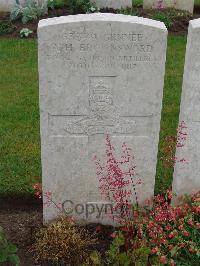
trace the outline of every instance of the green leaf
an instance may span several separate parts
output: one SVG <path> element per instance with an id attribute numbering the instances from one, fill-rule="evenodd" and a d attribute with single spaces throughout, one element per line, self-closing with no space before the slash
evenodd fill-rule
<path id="1" fill-rule="evenodd" d="M 20 260 L 18 256 L 16 255 L 9 255 L 8 257 L 8 261 L 14 264 L 15 266 L 19 266 L 20 264 Z"/>
<path id="2" fill-rule="evenodd" d="M 0 242 L 2 245 L 5 241 L 5 234 L 4 233 L 0 233 Z"/>
<path id="3" fill-rule="evenodd" d="M 169 252 L 171 253 L 171 257 L 175 257 L 174 256 L 177 252 L 179 248 L 180 247 L 176 246 Z"/>
<path id="4" fill-rule="evenodd" d="M 0 226 L 0 241 L 4 240 L 5 238 L 5 233 L 4 229 Z"/>
<path id="5" fill-rule="evenodd" d="M 115 239 L 114 240 L 114 241 L 118 247 L 123 246 L 125 242 L 124 236 L 123 236 L 122 232 L 119 231 L 119 232 Z"/>
<path id="6" fill-rule="evenodd" d="M 129 266 L 131 262 L 131 260 L 129 256 L 124 252 L 122 254 L 121 252 L 118 256 L 119 261 L 120 265 Z"/>
<path id="7" fill-rule="evenodd" d="M 91 262 L 92 260 L 93 265 L 101 265 L 100 253 L 99 255 L 99 253 L 95 251 L 96 252 L 93 252 L 90 256 Z"/>
<path id="8" fill-rule="evenodd" d="M 6 248 L 8 253 L 16 253 L 18 249 L 17 248 L 16 246 L 12 244 L 8 244 L 7 248 Z"/>
<path id="9" fill-rule="evenodd" d="M 5 249 L 0 249 L 0 262 L 6 262 L 7 260 L 7 253 Z"/>

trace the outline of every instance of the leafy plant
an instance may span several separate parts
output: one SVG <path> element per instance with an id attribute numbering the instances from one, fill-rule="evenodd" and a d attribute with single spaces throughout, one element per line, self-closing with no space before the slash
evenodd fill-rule
<path id="1" fill-rule="evenodd" d="M 129 249 L 129 250 L 125 248 L 126 242 L 126 238 L 123 232 L 119 231 L 113 234 L 112 233 L 113 239 L 114 238 L 110 246 L 110 248 L 106 253 L 104 257 L 103 257 L 97 252 L 93 252 L 90 256 L 87 262 L 84 266 L 89 265 L 94 265 L 101 266 L 105 265 L 124 266 L 142 266 L 147 265 L 148 259 L 150 252 L 151 252 L 149 248 L 145 246 L 137 249 Z"/>
<path id="2" fill-rule="evenodd" d="M 55 0 L 55 8 L 62 8 L 66 7 L 66 0 Z"/>
<path id="3" fill-rule="evenodd" d="M 150 248 L 146 247 L 147 246 L 142 246 L 142 247 L 135 250 L 133 250 L 133 254 L 135 265 L 136 266 L 141 266 L 148 265 L 148 259 L 151 252 Z"/>
<path id="4" fill-rule="evenodd" d="M 1 21 L 0 24 L 0 35 L 2 35 L 6 34 L 11 33 L 15 30 L 15 26 L 9 21 Z"/>
<path id="5" fill-rule="evenodd" d="M 58 264 L 61 263 L 70 263 L 70 265 L 80 265 L 85 262 L 88 258 L 91 252 L 92 247 L 96 241 L 89 236 L 86 230 L 77 227 L 72 219 L 66 218 L 63 218 L 51 223 L 39 231 L 36 236 L 36 241 L 32 248 L 33 253 L 34 251 L 36 261 L 41 262 L 49 263 L 48 265 L 52 263 Z"/>
<path id="6" fill-rule="evenodd" d="M 171 16 L 168 15 L 170 14 L 163 12 L 158 11 L 153 15 L 153 19 L 163 22 L 166 26 L 168 28 L 170 28 L 173 24 L 173 22 Z"/>
<path id="7" fill-rule="evenodd" d="M 147 260 L 152 265 L 161 265 L 166 264 L 171 266 L 180 265 L 187 265 L 194 266 L 198 265 L 200 257 L 200 193 L 195 194 L 181 205 L 174 208 L 169 202 L 172 196 L 171 192 L 169 190 L 166 197 L 157 194 L 153 201 L 154 208 L 149 210 L 140 208 L 134 211 L 132 223 L 127 227 L 121 228 L 121 232 L 117 233 L 114 239 L 108 254 L 109 262 L 113 262 L 113 260 L 117 260 L 118 264 L 114 261 L 114 265 L 120 265 L 122 257 L 126 263 L 129 263 L 127 257 L 136 263 L 135 264 L 125 264 L 128 265 L 147 265 Z M 149 205 L 153 205 L 150 201 Z"/>
<path id="8" fill-rule="evenodd" d="M 92 252 L 87 260 L 83 265 L 84 266 L 92 265 L 93 266 L 101 266 L 103 265 L 102 262 L 101 254 L 97 251 L 93 251 L 95 252 Z"/>
<path id="9" fill-rule="evenodd" d="M 8 242 L 6 236 L 5 232 L 1 226 L 0 227 L 0 263 L 9 262 L 17 266 L 21 263 L 20 262 L 19 258 L 16 254 L 17 250 L 17 247 L 14 245 Z"/>
<path id="10" fill-rule="evenodd" d="M 156 10 L 152 17 L 153 19 L 161 21 L 165 24 L 167 28 L 171 27 L 175 21 L 179 20 L 181 17 L 190 18 L 189 16 L 190 16 L 188 12 L 184 12 L 184 11 L 181 12 L 174 9 L 164 9 L 163 11 L 161 7 L 159 10 Z"/>
<path id="11" fill-rule="evenodd" d="M 48 0 L 47 3 L 47 7 L 53 9 L 55 8 L 56 2 L 55 0 Z"/>
<path id="12" fill-rule="evenodd" d="M 40 0 L 42 1 L 25 0 L 25 2 L 23 5 L 19 4 L 16 3 L 16 4 L 11 11 L 10 16 L 11 20 L 15 20 L 21 18 L 23 24 L 25 24 L 29 21 L 31 20 L 35 20 L 48 13 L 48 10 L 46 1 Z"/>
<path id="13" fill-rule="evenodd" d="M 132 6 L 134 7 L 138 7 L 136 8 L 141 7 L 142 7 L 142 1 L 140 0 L 132 0 Z"/>
<path id="14" fill-rule="evenodd" d="M 29 28 L 23 28 L 20 32 L 20 34 L 21 38 L 26 37 L 26 38 L 30 36 L 28 35 L 30 35 L 34 32 L 33 31 L 28 29 Z"/>
<path id="15" fill-rule="evenodd" d="M 125 244 L 125 238 L 123 234 L 119 231 L 116 235 L 110 247 L 110 249 L 107 253 L 106 262 L 107 265 L 123 265 L 127 266 L 131 264 L 131 256 L 127 255 L 129 254 L 125 252 L 127 251 L 122 251 L 122 249 Z"/>
<path id="16" fill-rule="evenodd" d="M 139 16 L 140 15 L 138 11 L 136 10 L 138 9 L 125 8 L 127 9 L 121 9 L 116 12 L 119 14 L 130 15 L 135 16 Z"/>
<path id="17" fill-rule="evenodd" d="M 84 13 L 93 12 L 97 10 L 98 10 L 94 4 L 91 4 L 90 0 L 65 0 L 66 6 L 67 7 L 71 10 L 72 13 Z"/>

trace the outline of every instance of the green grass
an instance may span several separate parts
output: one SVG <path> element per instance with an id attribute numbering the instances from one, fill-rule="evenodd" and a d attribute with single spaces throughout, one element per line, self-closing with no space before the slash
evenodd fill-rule
<path id="1" fill-rule="evenodd" d="M 23 196 L 32 194 L 32 184 L 39 181 L 41 177 L 40 152 L 39 123 L 38 90 L 37 57 L 37 45 L 35 40 L 21 40 L 1 39 L 0 45 L 0 126 L 0 196 Z M 160 147 L 162 147 L 164 139 L 166 135 L 175 135 L 178 121 L 179 105 L 180 99 L 186 37 L 173 37 L 169 37 L 166 75 L 162 117 L 160 137 L 161 135 Z M 158 167 L 156 183 L 156 192 L 162 188 L 170 185 L 172 173 L 168 170 L 163 171 L 160 163 L 158 163 Z"/>
<path id="2" fill-rule="evenodd" d="M 167 169 L 163 167 L 163 163 L 159 158 L 165 155 L 161 151 L 166 144 L 165 138 L 168 136 L 176 136 L 176 131 L 178 124 L 179 111 L 181 94 L 183 73 L 184 67 L 185 55 L 186 41 L 186 37 L 180 37 L 170 36 L 168 40 L 167 60 L 166 67 L 165 84 L 163 102 L 163 106 L 161 124 L 160 140 L 159 149 L 157 170 L 156 185 L 155 189 L 156 193 L 164 190 L 170 186 L 172 181 L 172 177 L 173 169 Z"/>
<path id="3" fill-rule="evenodd" d="M 11 195 L 16 196 L 29 194 L 31 190 L 31 184 L 39 180 L 40 172 L 40 156 L 39 133 L 38 91 L 37 60 L 37 50 L 36 41 L 32 40 L 0 40 L 0 126 L 0 185 L 0 195 Z"/>

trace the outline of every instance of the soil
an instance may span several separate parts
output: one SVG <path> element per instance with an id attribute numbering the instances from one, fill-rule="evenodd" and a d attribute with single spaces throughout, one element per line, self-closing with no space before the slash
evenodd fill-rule
<path id="1" fill-rule="evenodd" d="M 28 200 L 25 202 L 21 200 L 9 200 L 4 201 L 0 200 L 0 224 L 4 229 L 6 233 L 9 242 L 14 244 L 17 246 L 18 250 L 17 254 L 20 258 L 20 266 L 32 266 L 39 265 L 34 262 L 34 255 L 30 251 L 31 246 L 34 242 L 36 232 L 43 226 L 42 221 L 42 206 L 41 202 L 32 200 Z M 97 244 L 93 248 L 103 254 L 107 251 L 112 240 L 111 235 L 115 229 L 111 226 L 104 226 L 96 224 L 91 224 L 86 226 L 87 231 L 97 239 Z M 7 263 L 3 263 L 2 266 L 11 266 Z"/>

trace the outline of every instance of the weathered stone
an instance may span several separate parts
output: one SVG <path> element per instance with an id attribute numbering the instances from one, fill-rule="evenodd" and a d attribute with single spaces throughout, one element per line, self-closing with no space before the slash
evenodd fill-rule
<path id="1" fill-rule="evenodd" d="M 132 0 L 91 0 L 91 2 L 95 3 L 98 8 L 108 8 L 119 9 L 123 8 L 132 7 Z"/>
<path id="2" fill-rule="evenodd" d="M 12 7 L 16 4 L 16 1 L 14 0 L 1 0 L 0 3 L 0 11 L 3 12 L 7 12 L 11 11 Z M 23 0 L 21 1 L 20 2 L 20 3 L 24 3 L 24 0 Z"/>
<path id="3" fill-rule="evenodd" d="M 62 203 L 66 200 L 72 201 L 76 204 L 86 204 L 90 203 L 104 205 L 99 189 L 99 182 L 96 172 L 96 167 L 92 158 L 96 155 L 102 162 L 106 164 L 106 147 L 105 143 L 106 135 L 109 134 L 118 159 L 120 159 L 121 151 L 121 145 L 125 142 L 133 150 L 138 173 L 144 183 L 138 191 L 140 203 L 153 196 L 157 157 L 163 89 L 164 79 L 167 36 L 167 30 L 163 23 L 147 19 L 130 16 L 110 14 L 98 14 L 70 16 L 43 20 L 39 22 L 38 36 L 39 40 L 40 109 L 41 113 L 41 134 L 43 190 L 52 192 L 54 201 Z M 87 218 L 85 213 L 80 215 L 73 213 L 76 218 L 89 222 L 112 223 L 104 217 L 97 218 L 93 215 Z M 52 206 L 44 206 L 44 221 L 48 221 L 59 215 L 59 211 Z"/>
<path id="4" fill-rule="evenodd" d="M 15 5 L 16 4 L 16 0 L 0 0 L 0 11 L 3 12 L 10 12 Z M 47 0 L 35 0 L 39 3 L 43 3 L 48 1 Z M 19 0 L 19 3 L 23 6 L 25 2 L 25 0 Z"/>
<path id="5" fill-rule="evenodd" d="M 178 197 L 187 194 L 191 194 L 200 191 L 200 122 L 200 44 L 200 19 L 197 19 L 190 22 L 188 37 L 184 75 L 182 94 L 180 113 L 179 122 L 184 121 L 186 125 L 187 129 L 183 130 L 187 133 L 186 141 L 183 141 L 184 146 L 177 148 L 176 156 L 179 162 L 175 165 L 173 185 L 173 190 L 177 195 Z"/>
<path id="6" fill-rule="evenodd" d="M 157 8 L 161 7 L 168 8 L 174 8 L 180 10 L 187 11 L 191 13 L 193 13 L 194 7 L 194 0 L 162 0 L 164 1 L 158 0 L 143 0 L 143 8 L 146 9 Z"/>

